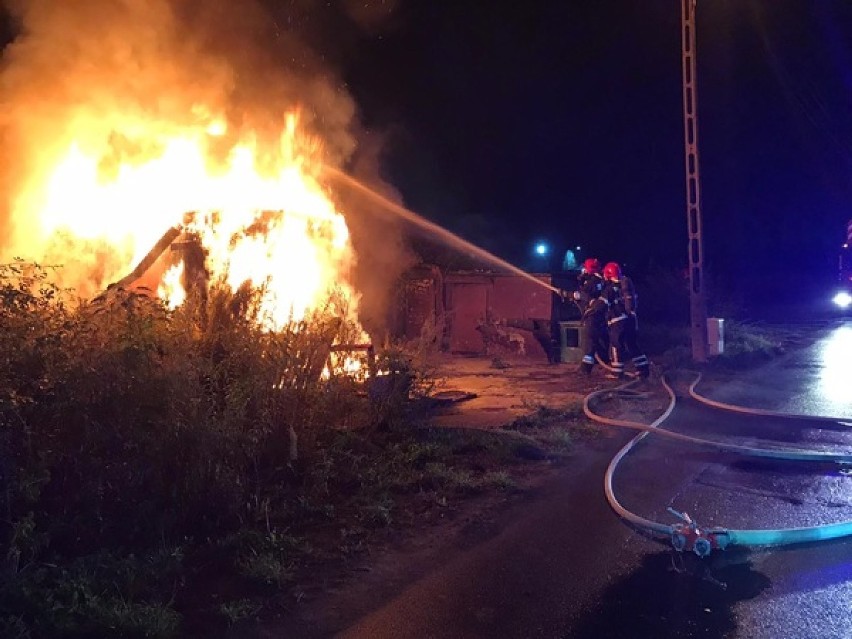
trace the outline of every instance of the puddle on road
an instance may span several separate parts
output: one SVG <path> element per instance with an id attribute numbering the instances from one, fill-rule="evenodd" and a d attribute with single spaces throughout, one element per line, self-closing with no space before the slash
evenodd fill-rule
<path id="1" fill-rule="evenodd" d="M 737 625 L 733 608 L 737 602 L 756 597 L 770 585 L 770 580 L 764 575 L 754 570 L 745 552 L 729 552 L 701 561 L 689 553 L 680 554 L 690 572 L 680 573 L 672 570 L 672 553 L 664 552 L 646 556 L 640 567 L 604 591 L 601 604 L 595 606 L 569 630 L 562 636 L 572 639 L 601 639 L 606 638 L 643 639 L 709 637 L 724 637 L 736 629 Z M 711 577 L 726 584 L 724 588 L 695 574 L 695 570 L 703 570 L 709 567 Z"/>

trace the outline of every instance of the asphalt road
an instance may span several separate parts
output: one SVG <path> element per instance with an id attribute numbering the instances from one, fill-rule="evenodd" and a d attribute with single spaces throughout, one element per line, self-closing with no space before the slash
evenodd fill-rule
<path id="1" fill-rule="evenodd" d="M 470 547 L 458 549 L 380 599 L 375 607 L 337 634 L 350 639 L 524 637 L 620 638 L 631 639 L 678 637 L 842 639 L 852 638 L 852 540 L 773 550 L 726 549 L 707 560 L 676 554 L 632 531 L 615 517 L 603 497 L 603 475 L 610 457 L 631 435 L 626 433 L 600 444 L 607 450 L 583 458 L 491 524 L 491 533 Z M 626 458 L 615 477 L 615 490 L 624 506 L 645 517 L 672 524 L 666 506 L 686 511 L 703 525 L 753 529 L 804 526 L 852 520 L 852 478 L 836 466 L 759 461 L 698 451 L 651 435 Z M 852 420 L 852 326 L 822 327 L 816 344 L 713 390 L 714 399 L 805 414 L 830 415 Z M 664 427 L 705 437 L 730 439 L 755 446 L 771 443 L 827 450 L 852 450 L 852 427 L 839 423 L 747 417 L 711 410 L 686 398 Z M 317 626 L 311 634 L 324 635 L 324 629 Z"/>

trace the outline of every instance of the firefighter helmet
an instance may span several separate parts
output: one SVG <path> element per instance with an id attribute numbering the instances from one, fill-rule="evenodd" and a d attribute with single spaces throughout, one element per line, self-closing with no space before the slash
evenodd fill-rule
<path id="1" fill-rule="evenodd" d="M 600 263 L 597 258 L 589 258 L 584 261 L 583 266 L 583 271 L 586 273 L 600 273 L 601 269 Z"/>
<path id="2" fill-rule="evenodd" d="M 621 275 L 621 268 L 619 264 L 615 262 L 608 262 L 603 268 L 603 274 L 605 279 L 614 280 L 620 279 Z"/>

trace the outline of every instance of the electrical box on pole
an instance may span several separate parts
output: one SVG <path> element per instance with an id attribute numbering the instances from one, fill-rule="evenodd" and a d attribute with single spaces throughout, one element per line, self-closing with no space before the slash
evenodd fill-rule
<path id="1" fill-rule="evenodd" d="M 686 200 L 688 235 L 691 340 L 693 361 L 700 362 L 707 362 L 707 314 L 704 287 L 701 207 L 698 144 L 696 77 L 695 16 L 696 0 L 682 0 L 682 60 L 684 128 L 686 181 Z"/>

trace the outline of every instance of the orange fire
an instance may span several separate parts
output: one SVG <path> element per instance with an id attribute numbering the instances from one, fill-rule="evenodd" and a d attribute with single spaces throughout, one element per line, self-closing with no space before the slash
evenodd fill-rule
<path id="1" fill-rule="evenodd" d="M 224 278 L 234 289 L 247 282 L 266 291 L 261 309 L 271 328 L 302 317 L 325 301 L 332 289 L 339 289 L 349 302 L 350 320 L 355 318 L 357 298 L 348 278 L 354 259 L 345 219 L 317 179 L 321 146 L 317 140 L 299 131 L 298 113 L 286 115 L 279 139 L 271 142 L 248 134 L 237 140 L 231 140 L 225 119 L 201 116 L 197 125 L 174 130 L 153 129 L 145 136 L 145 122 L 124 122 L 129 141 L 88 136 L 83 126 L 66 148 L 57 150 L 32 176 L 14 204 L 12 217 L 22 222 L 14 247 L 29 249 L 31 259 L 98 261 L 98 269 L 72 270 L 70 284 L 83 294 L 95 292 L 130 272 L 167 229 L 178 225 L 199 238 L 207 254 L 206 267 L 213 279 Z M 158 292 L 173 307 L 183 302 L 186 294 L 181 285 L 181 263 L 161 275 Z M 85 256 L 95 250 L 98 258 Z"/>

